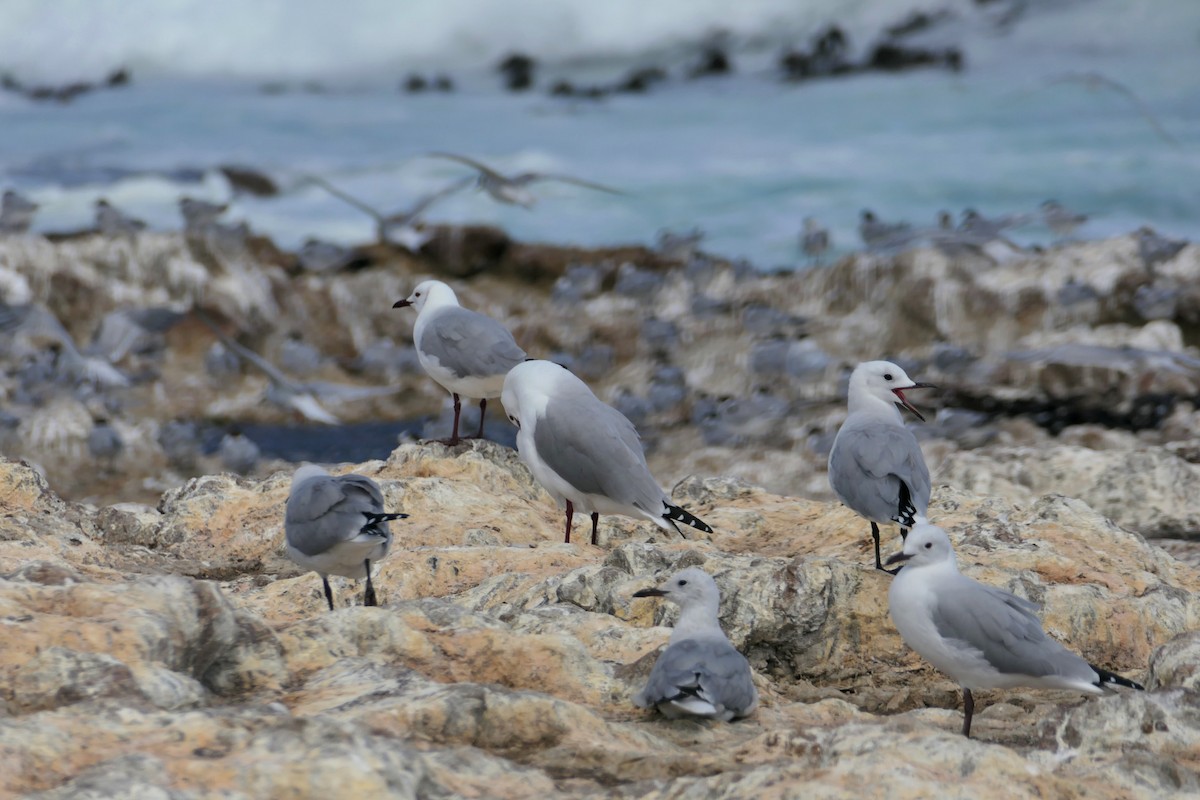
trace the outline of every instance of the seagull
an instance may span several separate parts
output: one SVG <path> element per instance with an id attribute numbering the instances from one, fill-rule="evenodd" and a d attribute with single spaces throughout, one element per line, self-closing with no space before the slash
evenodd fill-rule
<path id="1" fill-rule="evenodd" d="M 305 180 L 320 187 L 335 197 L 369 215 L 376 221 L 376 236 L 379 244 L 398 244 L 414 254 L 432 238 L 432 233 L 417 227 L 417 223 L 426 210 L 438 201 L 467 187 L 474 179 L 470 177 L 459 179 L 444 187 L 420 198 L 407 210 L 385 215 L 358 199 L 350 195 L 319 176 L 306 175 Z"/>
<path id="2" fill-rule="evenodd" d="M 371 562 L 385 558 L 393 539 L 387 523 L 392 520 L 407 518 L 408 514 L 383 512 L 383 493 L 374 479 L 358 474 L 332 476 L 320 466 L 303 465 L 295 472 L 286 504 L 285 521 L 286 551 L 290 559 L 300 566 L 318 573 L 322 578 L 325 597 L 332 612 L 334 603 L 328 575 L 333 574 L 356 579 L 366 578 L 364 606 L 378 605 L 371 577 Z"/>
<path id="3" fill-rule="evenodd" d="M 863 242 L 869 250 L 885 250 L 902 247 L 913 241 L 918 235 L 907 222 L 887 223 L 880 221 L 873 211 L 864 209 L 860 214 L 859 233 Z"/>
<path id="4" fill-rule="evenodd" d="M 1156 266 L 1170 261 L 1187 246 L 1188 242 L 1184 240 L 1171 240 L 1159 234 L 1148 226 L 1144 226 L 1135 231 L 1139 256 L 1147 269 L 1151 269 Z"/>
<path id="5" fill-rule="evenodd" d="M 185 317 L 186 313 L 167 307 L 149 307 L 145 308 L 125 308 L 114 310 L 103 317 L 85 351 L 90 355 L 102 356 L 111 363 L 117 363 L 130 354 L 141 354 L 160 350 L 165 347 L 164 334 Z"/>
<path id="6" fill-rule="evenodd" d="M 311 421 L 332 425 L 339 425 L 341 420 L 320 403 L 320 397 L 341 401 L 361 400 L 396 393 L 400 387 L 364 387 L 318 381 L 299 382 L 290 378 L 263 357 L 238 343 L 204 315 L 197 315 L 214 332 L 224 347 L 264 373 L 271 382 L 264 396 L 268 401 L 293 410 Z"/>
<path id="7" fill-rule="evenodd" d="M 903 563 L 889 590 L 889 612 L 904 642 L 962 687 L 964 711 L 963 735 L 969 737 L 974 708 L 973 689 L 1027 687 L 1072 690 L 1101 695 L 1105 687 L 1113 684 L 1141 690 L 1141 685 L 1089 663 L 1046 635 L 1036 614 L 1037 606 L 1002 589 L 982 584 L 959 573 L 952 544 L 943 529 L 927 523 L 918 523 L 907 537 L 901 552 L 889 557 L 887 564 Z"/>
<path id="8" fill-rule="evenodd" d="M 95 205 L 95 228 L 102 235 L 107 237 L 132 236 L 146 229 L 147 225 L 144 221 L 126 215 L 110 203 L 104 198 L 99 198 Z"/>
<path id="9" fill-rule="evenodd" d="M 14 190 L 9 189 L 5 191 L 0 199 L 0 234 L 22 234 L 28 232 L 32 225 L 36 213 L 40 206 L 36 203 Z"/>
<path id="10" fill-rule="evenodd" d="M 680 606 L 681 612 L 667 647 L 656 660 L 645 687 L 634 696 L 633 703 L 640 708 L 656 707 L 667 718 L 694 716 L 728 721 L 747 716 L 757 708 L 758 698 L 747 659 L 735 649 L 721 628 L 718 620 L 719 590 L 713 578 L 699 567 L 691 567 L 676 573 L 658 587 L 636 591 L 632 597 L 664 597 Z"/>
<path id="11" fill-rule="evenodd" d="M 676 232 L 666 229 L 660 229 L 656 235 L 656 250 L 660 256 L 671 261 L 686 262 L 691 260 L 699 250 L 699 246 L 705 235 L 702 229 L 696 227 L 689 231 L 683 232 Z"/>
<path id="12" fill-rule="evenodd" d="M 261 450 L 255 442 L 244 435 L 240 428 L 233 426 L 222 438 L 218 447 L 218 455 L 224 467 L 232 472 L 242 475 L 250 473 L 256 468 L 261 456 Z"/>
<path id="13" fill-rule="evenodd" d="M 206 233 L 209 228 L 216 224 L 219 217 L 228 210 L 229 204 L 217 204 L 185 196 L 179 199 L 179 207 L 184 220 L 184 232 L 190 235 Z"/>
<path id="14" fill-rule="evenodd" d="M 527 209 L 532 208 L 536 201 L 535 196 L 525 188 L 530 184 L 545 181 L 558 181 L 613 194 L 626 194 L 621 191 L 610 187 L 565 175 L 552 173 L 528 172 L 505 176 L 482 163 L 468 157 L 446 152 L 433 152 L 426 155 L 430 157 L 452 160 L 470 167 L 478 171 L 477 187 L 486 192 L 496 201 L 506 204 L 522 206 Z"/>
<path id="15" fill-rule="evenodd" d="M 73 383 L 87 383 L 100 388 L 123 388 L 131 385 L 131 380 L 102 355 L 85 354 L 80 352 L 73 338 L 52 311 L 38 304 L 10 305 L 0 302 L 0 332 L 15 336 L 19 335 L 31 343 L 47 342 L 58 352 L 55 361 L 56 372 Z"/>
<path id="16" fill-rule="evenodd" d="M 420 364 L 434 381 L 452 394 L 454 412 L 452 433 L 447 443 L 452 446 L 458 444 L 462 397 L 480 400 L 480 423 L 476 438 L 482 438 L 487 400 L 501 396 L 506 373 L 526 359 L 526 354 L 516 343 L 511 333 L 500 323 L 483 314 L 461 307 L 453 289 L 441 281 L 428 280 L 417 285 L 410 296 L 393 304 L 393 308 L 414 307 L 418 313 L 412 336 Z"/>
<path id="17" fill-rule="evenodd" d="M 828 229 L 820 225 L 814 217 L 804 217 L 801 239 L 801 248 L 804 254 L 814 263 L 818 263 L 825 252 L 830 248 L 830 235 Z"/>
<path id="18" fill-rule="evenodd" d="M 124 449 L 124 443 L 119 433 L 109 420 L 103 417 L 94 417 L 93 426 L 88 436 L 88 448 L 92 456 L 111 465 Z"/>
<path id="19" fill-rule="evenodd" d="M 599 513 L 616 514 L 650 520 L 661 528 L 681 534 L 677 521 L 711 534 L 708 524 L 671 502 L 649 471 L 638 434 L 633 424 L 616 409 L 600 401 L 584 382 L 560 365 L 548 361 L 530 360 L 513 367 L 504 380 L 502 403 L 509 418 L 518 429 L 517 444 L 520 457 L 538 482 L 566 509 L 566 540 L 569 544 L 574 509 L 591 515 L 592 529 L 591 544 L 596 545 Z"/>
<path id="20" fill-rule="evenodd" d="M 1088 220 L 1088 215 L 1070 211 L 1055 200 L 1047 200 L 1040 205 L 1043 223 L 1061 238 L 1071 237 L 1075 230 Z"/>
<path id="21" fill-rule="evenodd" d="M 899 366 L 886 361 L 872 361 L 857 365 L 850 377 L 848 402 L 849 414 L 836 436 L 828 460 L 828 471 L 831 488 L 840 500 L 854 512 L 870 521 L 875 547 L 875 567 L 882 570 L 879 524 L 899 523 L 903 538 L 909 528 L 926 517 L 931 490 L 931 480 L 919 445 L 913 433 L 903 425 L 900 409 L 905 408 L 924 422 L 923 416 L 904 398 L 904 392 L 914 389 L 935 388 L 930 384 L 913 382 Z"/>

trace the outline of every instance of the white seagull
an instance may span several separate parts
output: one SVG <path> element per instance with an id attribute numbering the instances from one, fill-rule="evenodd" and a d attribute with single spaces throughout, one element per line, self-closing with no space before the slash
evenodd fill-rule
<path id="1" fill-rule="evenodd" d="M 726 721 L 747 716 L 757 708 L 758 698 L 748 661 L 730 642 L 718 623 L 719 590 L 711 575 L 698 567 L 691 567 L 676 573 L 658 587 L 636 591 L 634 597 L 663 597 L 681 606 L 681 612 L 667 647 L 654 664 L 646 686 L 634 696 L 633 703 L 641 708 L 655 707 L 667 718 L 676 718 L 689 715 Z"/>
<path id="2" fill-rule="evenodd" d="M 500 397 L 507 372 L 526 359 L 526 354 L 516 343 L 512 335 L 502 324 L 483 314 L 461 307 L 453 290 L 442 281 L 428 280 L 417 285 L 409 297 L 394 303 L 393 308 L 414 307 L 418 313 L 412 336 L 419 361 L 429 376 L 452 395 L 454 410 L 452 434 L 447 443 L 453 446 L 458 443 L 462 397 L 480 400 L 480 423 L 476 438 L 482 438 L 487 399 Z"/>
<path id="3" fill-rule="evenodd" d="M 872 361 L 859 364 L 851 374 L 848 397 L 849 415 L 839 430 L 829 455 L 828 470 L 830 485 L 837 497 L 854 512 L 870 521 L 875 547 L 875 567 L 882 570 L 879 524 L 899 523 L 903 537 L 907 529 L 926 516 L 931 490 L 930 476 L 919 445 L 913 433 L 904 426 L 899 409 L 907 409 L 924 422 L 923 416 L 904 398 L 904 392 L 934 386 L 912 381 L 900 367 L 887 361 Z"/>
<path id="4" fill-rule="evenodd" d="M 942 529 L 923 522 L 912 529 L 901 552 L 889 558 L 887 563 L 904 563 L 889 589 L 889 613 L 904 642 L 939 670 L 961 685 L 964 704 L 963 736 L 969 736 L 974 707 L 973 689 L 1027 687 L 1072 690 L 1101 695 L 1105 685 L 1114 684 L 1141 690 L 1141 685 L 1091 664 L 1046 635 L 1036 613 L 1037 606 L 1004 590 L 980 583 L 959 573 L 950 539 Z"/>
<path id="5" fill-rule="evenodd" d="M 333 574 L 356 579 L 366 578 L 364 606 L 378 605 L 371 579 L 371 561 L 381 561 L 387 554 L 393 537 L 387 523 L 391 520 L 407 518 L 408 514 L 384 512 L 382 490 L 371 478 L 357 474 L 332 476 L 318 465 L 304 465 L 295 472 L 286 505 L 285 520 L 286 550 L 290 559 L 300 566 L 321 575 L 329 610 L 335 609 L 328 575 Z"/>
<path id="6" fill-rule="evenodd" d="M 504 175 L 476 160 L 465 156 L 446 152 L 432 152 L 427 154 L 430 157 L 452 160 L 470 167 L 478 172 L 477 187 L 499 202 L 511 205 L 518 205 L 528 209 L 535 204 L 536 198 L 526 187 L 534 182 L 554 181 L 568 183 L 590 189 L 615 194 L 626 194 L 622 191 L 604 185 L 561 174 L 537 172 L 525 172 L 510 176 Z"/>
<path id="7" fill-rule="evenodd" d="M 538 482 L 566 509 L 566 540 L 569 544 L 573 515 L 576 509 L 592 517 L 592 544 L 596 544 L 599 513 L 616 514 L 650 520 L 663 529 L 682 534 L 676 523 L 681 522 L 705 532 L 713 531 L 706 523 L 672 503 L 649 471 L 638 434 L 632 423 L 616 409 L 600 401 L 583 381 L 561 366 L 549 361 L 531 360 L 515 366 L 504 379 L 502 402 L 509 419 L 518 427 L 517 442 L 520 457 Z"/>

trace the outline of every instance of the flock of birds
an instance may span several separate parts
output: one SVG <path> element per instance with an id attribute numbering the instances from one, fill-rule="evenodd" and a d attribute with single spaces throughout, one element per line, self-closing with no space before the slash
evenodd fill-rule
<path id="1" fill-rule="evenodd" d="M 931 479 L 915 434 L 904 425 L 901 409 L 923 418 L 904 393 L 934 386 L 914 381 L 893 362 L 875 361 L 859 364 L 850 377 L 847 414 L 829 454 L 829 480 L 838 499 L 871 524 L 876 568 L 895 575 L 888 595 L 891 618 L 906 643 L 962 686 L 964 702 L 963 734 L 969 736 L 974 707 L 972 690 L 1029 686 L 1097 693 L 1111 683 L 1141 690 L 1140 685 L 1093 665 L 1045 635 L 1033 604 L 1008 592 L 976 582 L 958 572 L 953 548 L 945 532 L 928 521 Z M 451 286 L 428 279 L 392 307 L 416 309 L 414 342 L 421 365 L 432 379 L 452 395 L 455 416 L 449 444 L 458 444 L 462 400 L 479 400 L 481 437 L 488 400 L 499 398 L 509 421 L 517 427 L 517 453 L 538 483 L 566 510 L 565 541 L 569 544 L 575 512 L 590 515 L 592 545 L 597 544 L 600 513 L 640 518 L 683 536 L 679 523 L 711 534 L 712 527 L 672 502 L 651 473 L 635 427 L 621 412 L 598 399 L 587 384 L 558 363 L 530 358 L 500 322 L 461 306 Z M 727 721 L 751 714 L 759 703 L 749 663 L 734 647 L 718 624 L 719 590 L 712 576 L 693 566 L 634 597 L 666 597 L 682 609 L 667 648 L 659 655 L 645 687 L 633 699 L 639 707 L 656 708 L 668 717 L 693 716 Z M 384 510 L 382 490 L 369 477 L 353 474 L 334 476 L 308 464 L 296 471 L 285 510 L 287 552 L 299 566 L 320 574 L 329 608 L 335 608 L 328 574 L 367 580 L 364 605 L 376 605 L 370 565 L 385 557 L 393 539 L 387 522 L 404 516 Z M 881 558 L 879 525 L 899 524 L 904 547 L 885 562 Z"/>
<path id="2" fill-rule="evenodd" d="M 927 519 L 932 484 L 919 444 L 900 416 L 903 409 L 924 420 L 904 393 L 932 386 L 911 380 L 895 363 L 874 360 L 857 366 L 849 380 L 849 413 L 829 452 L 829 484 L 843 503 L 870 523 L 876 568 L 894 574 L 889 595 L 890 615 L 904 641 L 963 688 L 965 735 L 969 736 L 974 707 L 972 690 L 1026 685 L 1097 693 L 1112 683 L 1138 689 L 1140 685 L 1086 662 L 1046 636 L 1030 602 L 959 574 L 949 537 Z M 530 359 L 502 323 L 461 306 L 451 286 L 429 279 L 392 307 L 416 310 L 413 338 L 419 364 L 453 399 L 454 419 L 448 445 L 459 443 L 462 400 L 479 400 L 480 419 L 476 437 L 482 437 L 488 400 L 499 399 L 509 421 L 517 427 L 518 454 L 535 478 L 565 511 L 565 541 L 569 543 L 576 511 L 591 518 L 591 544 L 598 544 L 599 514 L 618 514 L 648 521 L 683 536 L 680 524 L 711 533 L 711 526 L 672 502 L 650 472 L 636 427 L 622 412 L 600 400 L 583 380 L 553 361 Z M 731 720 L 751 714 L 759 703 L 749 664 L 724 634 L 718 621 L 719 591 L 712 576 L 693 566 L 634 597 L 664 597 L 682 608 L 670 641 L 634 702 L 665 714 Z M 382 490 L 370 477 L 352 474 L 335 476 L 314 465 L 304 465 L 294 475 L 285 513 L 286 553 L 297 565 L 320 574 L 329 609 L 335 608 L 329 574 L 366 580 L 364 605 L 377 605 L 371 566 L 386 557 L 393 539 L 389 523 L 407 515 L 385 511 Z M 0 331 L 38 332 L 58 343 L 53 357 L 66 380 L 102 386 L 128 386 L 129 378 L 114 367 L 114 354 L 144 346 L 139 337 L 160 334 L 183 314 L 174 310 L 114 317 L 104 352 L 80 351 L 53 313 L 34 305 L 0 307 Z M 869 251 L 892 250 L 927 241 L 939 247 L 986 251 L 1009 228 L 1040 221 L 1061 236 L 1070 236 L 1087 218 L 1049 201 L 1036 213 L 988 219 L 968 209 L 957 227 L 947 212 L 931 230 L 880 221 L 871 211 L 863 211 L 859 231 Z M 431 153 L 474 169 L 477 175 L 458 180 L 400 213 L 383 215 L 316 176 L 308 180 L 374 217 L 379 240 L 418 248 L 424 235 L 418 219 L 434 202 L 471 184 L 503 203 L 532 207 L 529 184 L 552 179 L 617 194 L 619 190 L 564 175 L 541 173 L 502 174 L 473 159 L 450 153 Z M 319 401 L 321 396 L 357 397 L 396 390 L 298 382 L 238 343 L 200 313 L 219 339 L 208 360 L 228 358 L 253 364 L 271 379 L 266 398 L 324 424 L 339 422 Z M 186 233 L 245 239 L 248 227 L 219 222 L 228 206 L 184 197 L 180 202 Z M 38 205 L 9 189 L 0 204 L 0 234 L 28 231 Z M 102 199 L 96 203 L 96 228 L 110 236 L 134 235 L 147 227 Z M 801 249 L 816 261 L 830 248 L 829 234 L 810 218 L 805 220 Z M 233 430 L 220 445 L 228 463 L 258 458 L 253 444 Z M 114 431 L 99 419 L 88 442 L 95 454 L 120 449 Z M 879 526 L 900 525 L 902 551 L 883 561 Z M 663 248 L 693 248 L 699 235 L 661 238 Z"/>

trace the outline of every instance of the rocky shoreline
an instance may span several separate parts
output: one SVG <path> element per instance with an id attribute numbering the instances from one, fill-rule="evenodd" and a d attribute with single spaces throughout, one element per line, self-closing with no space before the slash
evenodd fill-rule
<path id="1" fill-rule="evenodd" d="M 0 240 L 0 282 L 8 305 L 42 304 L 83 348 L 108 312 L 167 305 L 183 314 L 157 345 L 114 363 L 131 385 L 79 392 L 33 382 L 22 359 L 46 343 L 25 329 L 8 335 L 0 538 L 0 603 L 6 636 L 0 676 L 0 793 L 41 797 L 106 796 L 690 797 L 933 796 L 952 782 L 970 797 L 1153 797 L 1200 789 L 1200 719 L 1195 714 L 1200 583 L 1191 542 L 1197 534 L 1196 335 L 1198 247 L 1147 269 L 1132 238 L 1068 245 L 1003 265 L 924 250 L 889 257 L 858 255 L 809 273 L 765 274 L 697 252 L 589 251 L 519 245 L 495 231 L 440 229 L 424 255 L 364 247 L 354 270 L 313 274 L 261 239 L 234 251 L 175 235 Z M 602 519 L 599 547 L 561 544 L 561 514 L 506 446 L 376 443 L 381 457 L 349 467 L 380 482 L 389 507 L 409 513 L 378 576 L 382 608 L 356 607 L 353 582 L 337 579 L 338 611 L 326 613 L 318 579 L 285 560 L 282 521 L 292 464 L 265 457 L 244 478 L 223 474 L 218 451 L 201 447 L 186 466 L 162 442 L 168 423 L 290 426 L 292 413 L 264 399 L 270 382 L 247 365 L 216 375 L 205 366 L 218 339 L 194 310 L 272 361 L 300 342 L 319 354 L 310 378 L 400 391 L 335 406 L 344 423 L 416 420 L 422 436 L 447 432 L 446 399 L 414 362 L 410 318 L 390 305 L 428 275 L 453 281 L 463 303 L 505 321 L 528 352 L 563 362 L 638 423 L 656 476 L 715 530 L 683 540 L 616 516 Z M 844 412 L 844 379 L 853 363 L 882 355 L 943 388 L 922 402 L 930 423 L 917 426 L 934 478 L 932 518 L 952 533 L 965 573 L 1040 602 L 1047 630 L 1092 661 L 1146 683 L 1149 691 L 1094 698 L 1027 690 L 981 693 L 973 741 L 961 739 L 955 686 L 904 647 L 887 617 L 887 576 L 868 568 L 870 542 L 856 516 L 830 499 L 823 459 Z M 722 585 L 722 625 L 752 664 L 763 704 L 750 719 L 727 726 L 665 721 L 629 704 L 667 636 L 668 611 L 631 595 L 668 570 L 700 564 Z M 124 445 L 102 459 L 88 449 L 101 413 Z M 498 413 L 489 430 L 511 437 Z"/>
<path id="2" fill-rule="evenodd" d="M 268 426 L 277 441 L 322 443 L 311 457 L 337 461 L 386 456 L 398 442 L 377 425 L 392 424 L 406 436 L 444 436 L 449 429 L 449 398 L 420 371 L 411 342 L 412 315 L 390 307 L 425 276 L 451 281 L 464 304 L 505 322 L 529 354 L 562 362 L 634 421 L 645 440 L 653 471 L 667 485 L 690 475 L 736 476 L 779 493 L 831 500 L 824 473 L 827 449 L 844 415 L 845 376 L 857 362 L 885 356 L 939 389 L 921 400 L 930 424 L 915 426 L 936 479 L 1026 502 L 1034 492 L 1058 491 L 1083 500 L 1148 537 L 1193 538 L 1196 531 L 1196 399 L 1200 394 L 1200 298 L 1192 278 L 1200 269 L 1200 247 L 1189 245 L 1164 264 L 1145 265 L 1134 236 L 1058 247 L 999 265 L 982 258 L 923 249 L 891 256 L 856 253 L 826 268 L 768 275 L 687 247 L 660 250 L 632 247 L 591 250 L 520 244 L 494 229 L 441 228 L 419 255 L 384 246 L 359 247 L 353 268 L 313 273 L 263 238 L 237 245 L 152 232 L 130 237 L 77 236 L 55 241 L 33 236 L 0 239 L 0 287 L 9 306 L 37 305 L 53 313 L 83 350 L 115 310 L 167 307 L 180 319 L 144 351 L 129 353 L 115 364 L 131 385 L 80 393 L 37 378 L 28 361 L 47 346 L 44 334 L 2 331 L 8 413 L 0 430 L 0 453 L 38 464 L 61 496 L 104 504 L 129 500 L 150 503 L 186 479 L 221 470 L 215 444 L 230 428 Z M 236 360 L 214 372 L 213 352 L 220 342 L 193 308 L 240 342 L 299 380 L 396 391 L 329 406 L 346 427 L 347 453 L 339 456 L 334 429 L 304 425 L 294 411 L 269 401 L 270 380 L 256 368 Z M 199 427 L 194 458 L 180 460 L 162 439 L 173 420 Z M 110 458 L 89 456 L 88 437 L 99 417 L 117 430 L 124 447 Z M 497 413 L 488 434 L 511 444 L 513 431 Z M 283 467 L 268 449 L 256 476 Z"/>
<path id="3" fill-rule="evenodd" d="M 317 576 L 300 573 L 282 554 L 282 512 L 291 474 L 254 479 L 212 475 L 191 480 L 152 507 L 128 503 L 99 509 L 60 500 L 27 465 L 1 464 L 0 592 L 7 641 L 0 662 L 1 793 L 32 796 L 317 796 L 357 794 L 402 797 L 636 797 L 933 796 L 951 782 L 974 797 L 1153 797 L 1200 789 L 1195 683 L 1200 654 L 1200 573 L 1074 500 L 1053 495 L 1018 504 L 938 484 L 931 514 L 953 532 L 966 572 L 1040 602 L 1048 630 L 1089 658 L 1145 682 L 1150 691 L 1083 700 L 1069 693 L 1021 690 L 983 693 L 973 741 L 960 737 L 956 687 L 904 647 L 886 615 L 888 576 L 867 567 L 869 545 L 854 514 L 835 504 L 773 495 L 734 480 L 692 478 L 675 487 L 673 495 L 712 523 L 715 533 L 683 540 L 615 516 L 601 521 L 601 546 L 560 544 L 560 513 L 507 447 L 477 441 L 457 448 L 411 444 L 353 469 L 379 481 L 389 506 L 409 513 L 376 580 L 383 607 L 361 608 L 353 582 L 336 578 L 337 612 L 327 612 Z M 700 564 L 722 584 L 722 624 L 753 666 L 762 706 L 747 720 L 726 725 L 664 720 L 630 705 L 668 633 L 669 610 L 631 595 L 661 572 Z"/>

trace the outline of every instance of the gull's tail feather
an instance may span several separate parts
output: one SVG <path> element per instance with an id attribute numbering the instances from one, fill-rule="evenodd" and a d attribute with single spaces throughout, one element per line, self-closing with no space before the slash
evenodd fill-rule
<path id="1" fill-rule="evenodd" d="M 678 527 L 673 524 L 675 522 L 680 522 L 707 533 L 712 533 L 712 529 L 709 525 L 680 507 L 665 503 L 664 504 L 665 509 L 663 514 L 663 518 L 671 522 L 676 529 L 678 532 Z"/>
<path id="2" fill-rule="evenodd" d="M 360 530 L 360 534 L 365 534 L 379 536 L 388 536 L 387 531 L 380 528 L 382 524 L 392 520 L 407 518 L 410 515 L 402 513 L 366 513 L 366 522 Z"/>
<path id="3" fill-rule="evenodd" d="M 1140 684 L 1109 671 L 1103 669 L 1094 665 L 1088 665 L 1096 672 L 1099 677 L 1097 685 L 1112 684 L 1118 685 L 1137 690 L 1144 690 L 1144 686 Z"/>
<path id="4" fill-rule="evenodd" d="M 405 513 L 368 513 L 366 516 L 368 521 L 368 525 L 374 525 L 388 521 L 407 518 L 409 515 Z"/>
<path id="5" fill-rule="evenodd" d="M 911 492 L 907 484 L 903 480 L 899 480 L 899 498 L 897 515 L 893 519 L 905 528 L 910 528 L 914 526 L 918 520 L 917 509 L 912 500 Z"/>

